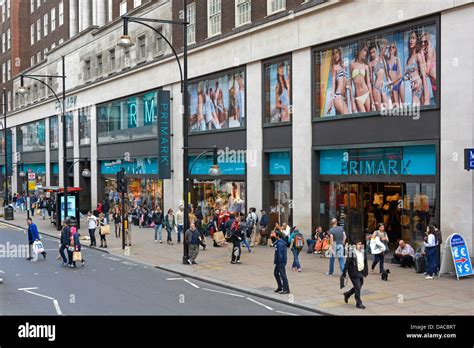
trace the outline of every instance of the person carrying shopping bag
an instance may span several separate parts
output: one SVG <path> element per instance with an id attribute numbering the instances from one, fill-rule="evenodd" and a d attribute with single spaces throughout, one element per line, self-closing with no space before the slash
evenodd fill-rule
<path id="1" fill-rule="evenodd" d="M 77 228 L 73 226 L 70 230 L 71 232 L 70 241 L 70 245 L 68 250 L 68 254 L 69 262 L 68 266 L 72 268 L 76 268 L 76 262 L 79 261 L 81 262 L 81 266 L 84 267 L 85 260 L 82 258 L 81 247 L 79 236 L 79 233 L 77 232 Z"/>
<path id="2" fill-rule="evenodd" d="M 110 232 L 110 227 L 106 218 L 104 214 L 105 213 L 100 213 L 99 216 L 98 222 L 100 239 L 101 243 L 100 248 L 107 248 L 107 243 L 106 236 L 111 233 Z"/>

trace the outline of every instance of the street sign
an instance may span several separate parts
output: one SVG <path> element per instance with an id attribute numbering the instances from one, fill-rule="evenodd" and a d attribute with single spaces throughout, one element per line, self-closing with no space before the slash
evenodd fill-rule
<path id="1" fill-rule="evenodd" d="M 28 180 L 35 180 L 36 178 L 35 173 L 29 172 L 28 173 Z"/>
<path id="2" fill-rule="evenodd" d="M 465 149 L 465 169 L 469 171 L 470 170 L 474 170 L 474 149 Z"/>
<path id="3" fill-rule="evenodd" d="M 34 181 L 30 181 L 29 179 L 28 184 L 28 190 L 31 191 L 35 191 L 36 189 L 36 182 Z"/>
<path id="4" fill-rule="evenodd" d="M 158 118 L 157 122 L 158 130 L 158 175 L 160 179 L 171 179 L 171 133 L 170 120 L 171 116 L 170 111 L 170 91 L 158 90 Z"/>
<path id="5" fill-rule="evenodd" d="M 451 238 L 450 243 L 452 254 L 456 272 L 458 279 L 461 277 L 472 275 L 472 267 L 468 249 L 462 236 L 458 234 L 454 234 Z"/>

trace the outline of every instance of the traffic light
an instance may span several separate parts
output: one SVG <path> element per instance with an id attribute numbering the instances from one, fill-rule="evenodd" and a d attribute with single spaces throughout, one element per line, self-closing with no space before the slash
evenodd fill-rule
<path id="1" fill-rule="evenodd" d="M 123 169 L 118 172 L 117 173 L 117 188 L 118 192 L 125 193 L 127 190 L 127 184 L 125 176 L 125 169 Z"/>

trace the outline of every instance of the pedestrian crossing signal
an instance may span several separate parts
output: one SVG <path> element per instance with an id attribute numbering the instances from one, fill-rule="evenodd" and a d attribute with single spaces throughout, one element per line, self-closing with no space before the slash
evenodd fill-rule
<path id="1" fill-rule="evenodd" d="M 127 190 L 127 184 L 125 176 L 125 170 L 123 169 L 118 172 L 117 173 L 117 190 L 121 193 L 125 193 Z"/>

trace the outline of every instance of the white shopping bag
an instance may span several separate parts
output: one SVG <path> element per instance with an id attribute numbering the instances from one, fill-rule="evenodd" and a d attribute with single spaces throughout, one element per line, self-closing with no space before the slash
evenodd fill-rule
<path id="1" fill-rule="evenodd" d="M 40 240 L 36 240 L 33 244 L 33 252 L 37 254 L 43 253 L 45 251 L 44 248 L 43 244 Z"/>

